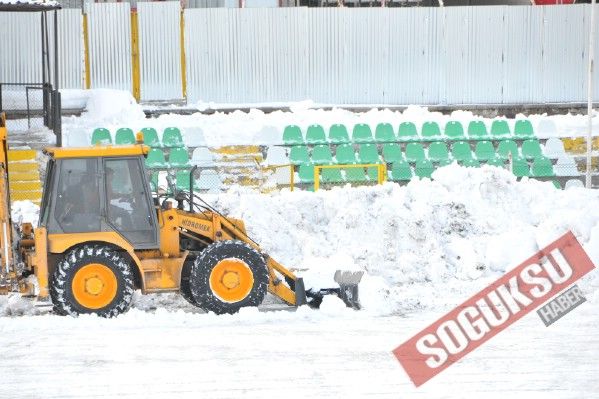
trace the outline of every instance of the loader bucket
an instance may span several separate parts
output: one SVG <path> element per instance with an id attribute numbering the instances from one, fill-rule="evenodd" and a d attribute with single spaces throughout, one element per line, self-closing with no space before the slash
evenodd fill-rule
<path id="1" fill-rule="evenodd" d="M 314 308 L 318 308 L 322 302 L 324 295 L 337 295 L 347 306 L 358 311 L 361 307 L 359 302 L 358 289 L 358 285 L 361 280 L 363 275 L 363 271 L 354 272 L 337 270 L 334 276 L 334 281 L 340 286 L 337 288 L 327 288 L 316 290 L 311 289 L 306 291 L 306 296 L 308 299 L 307 304 Z"/>

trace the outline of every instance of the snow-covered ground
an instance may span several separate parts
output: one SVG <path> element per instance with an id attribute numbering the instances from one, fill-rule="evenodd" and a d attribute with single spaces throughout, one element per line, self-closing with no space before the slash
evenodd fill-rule
<path id="1" fill-rule="evenodd" d="M 115 319 L 105 320 L 94 316 L 60 317 L 17 296 L 0 297 L 0 375 L 0 398 L 191 397 L 317 397 L 470 398 L 474 397 L 599 398 L 599 340 L 597 336 L 599 293 L 599 271 L 593 271 L 578 283 L 588 301 L 548 328 L 532 313 L 421 387 L 415 388 L 393 355 L 391 350 L 568 230 L 574 233 L 596 265 L 599 260 L 599 191 L 582 189 L 556 190 L 551 184 L 525 179 L 519 182 L 505 170 L 489 167 L 474 169 L 452 165 L 435 171 L 433 179 L 415 180 L 403 187 L 392 183 L 374 187 L 338 187 L 328 191 L 260 194 L 236 188 L 219 196 L 205 195 L 205 199 L 227 214 L 244 219 L 250 235 L 275 258 L 304 277 L 308 286 L 330 286 L 334 270 L 339 268 L 366 271 L 359 290 L 364 309 L 357 312 L 345 308 L 339 299 L 328 296 L 319 311 L 303 308 L 293 311 L 271 302 L 259 310 L 245 308 L 237 315 L 223 316 L 201 313 L 173 294 L 136 297 L 133 310 Z M 66 119 L 63 125 L 70 138 L 91 134 L 91 127 L 172 125 L 200 130 L 209 145 L 246 144 L 285 124 L 377 122 L 449 117 L 414 107 L 400 113 L 379 110 L 356 115 L 343 110 L 321 111 L 299 107 L 287 113 L 264 114 L 260 112 L 186 116 L 168 115 L 146 121 L 138 106 L 124 96 L 111 100 L 108 90 L 89 100 L 87 114 Z M 37 208 L 25 202 L 14 205 L 13 220 L 35 222 Z M 555 125 L 584 127 L 583 117 L 561 116 Z"/>
<path id="2" fill-rule="evenodd" d="M 591 398 L 599 396 L 596 325 L 599 321 L 599 273 L 595 270 L 578 283 L 589 301 L 547 329 L 534 312 L 417 390 L 390 352 L 398 345 L 567 230 L 572 230 L 596 264 L 599 257 L 599 192 L 584 189 L 556 190 L 551 184 L 534 181 L 516 182 L 511 174 L 496 168 L 471 169 L 452 166 L 437 170 L 433 180 L 414 181 L 403 187 L 389 183 L 380 187 L 340 188 L 329 191 L 265 194 L 237 191 L 208 199 L 224 212 L 245 219 L 250 234 L 273 256 L 306 277 L 309 285 L 329 284 L 333 269 L 340 267 L 367 271 L 361 286 L 362 312 L 350 311 L 336 297 L 327 298 L 319 311 L 301 307 L 295 312 L 246 309 L 232 317 L 198 313 L 173 296 L 137 297 L 135 309 L 111 321 L 88 316 L 76 319 L 51 315 L 16 297 L 1 299 L 0 308 L 7 315 L 24 313 L 28 316 L 0 318 L 0 355 L 5 360 L 0 367 L 0 397 L 173 397 L 268 397 L 276 394 L 291 397 L 390 397 L 455 398 L 520 396 L 546 398 Z M 22 220 L 33 217 L 34 209 L 21 211 Z"/>

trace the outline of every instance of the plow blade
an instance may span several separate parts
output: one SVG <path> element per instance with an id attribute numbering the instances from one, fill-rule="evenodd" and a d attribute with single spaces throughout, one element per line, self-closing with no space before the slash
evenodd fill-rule
<path id="1" fill-rule="evenodd" d="M 360 271 L 354 272 L 337 270 L 334 276 L 334 280 L 340 286 L 337 288 L 327 288 L 315 290 L 311 289 L 305 291 L 305 295 L 308 305 L 314 308 L 318 308 L 322 302 L 325 295 L 336 295 L 344 302 L 346 306 L 356 310 L 361 308 L 359 301 L 358 289 L 358 285 L 362 278 L 364 272 Z"/>

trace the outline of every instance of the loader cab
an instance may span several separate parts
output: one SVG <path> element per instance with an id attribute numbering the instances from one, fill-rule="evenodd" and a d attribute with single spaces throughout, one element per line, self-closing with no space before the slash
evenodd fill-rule
<path id="1" fill-rule="evenodd" d="M 94 147 L 83 149 L 63 148 L 45 150 L 51 157 L 47 170 L 47 175 L 40 215 L 40 226 L 46 227 L 48 234 L 65 234 L 115 232 L 129 242 L 134 249 L 153 249 L 159 247 L 158 226 L 149 184 L 146 178 L 142 145 L 117 147 Z"/>

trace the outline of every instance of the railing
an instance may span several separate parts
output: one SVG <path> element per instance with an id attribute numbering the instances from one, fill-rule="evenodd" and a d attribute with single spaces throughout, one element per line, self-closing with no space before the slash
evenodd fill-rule
<path id="1" fill-rule="evenodd" d="M 339 165 L 314 165 L 314 191 L 318 191 L 320 187 L 320 180 L 321 170 L 326 169 L 336 169 L 361 168 L 366 169 L 374 167 L 378 168 L 377 169 L 377 184 L 382 184 L 386 181 L 387 175 L 387 168 L 385 164 L 343 164 Z"/>

